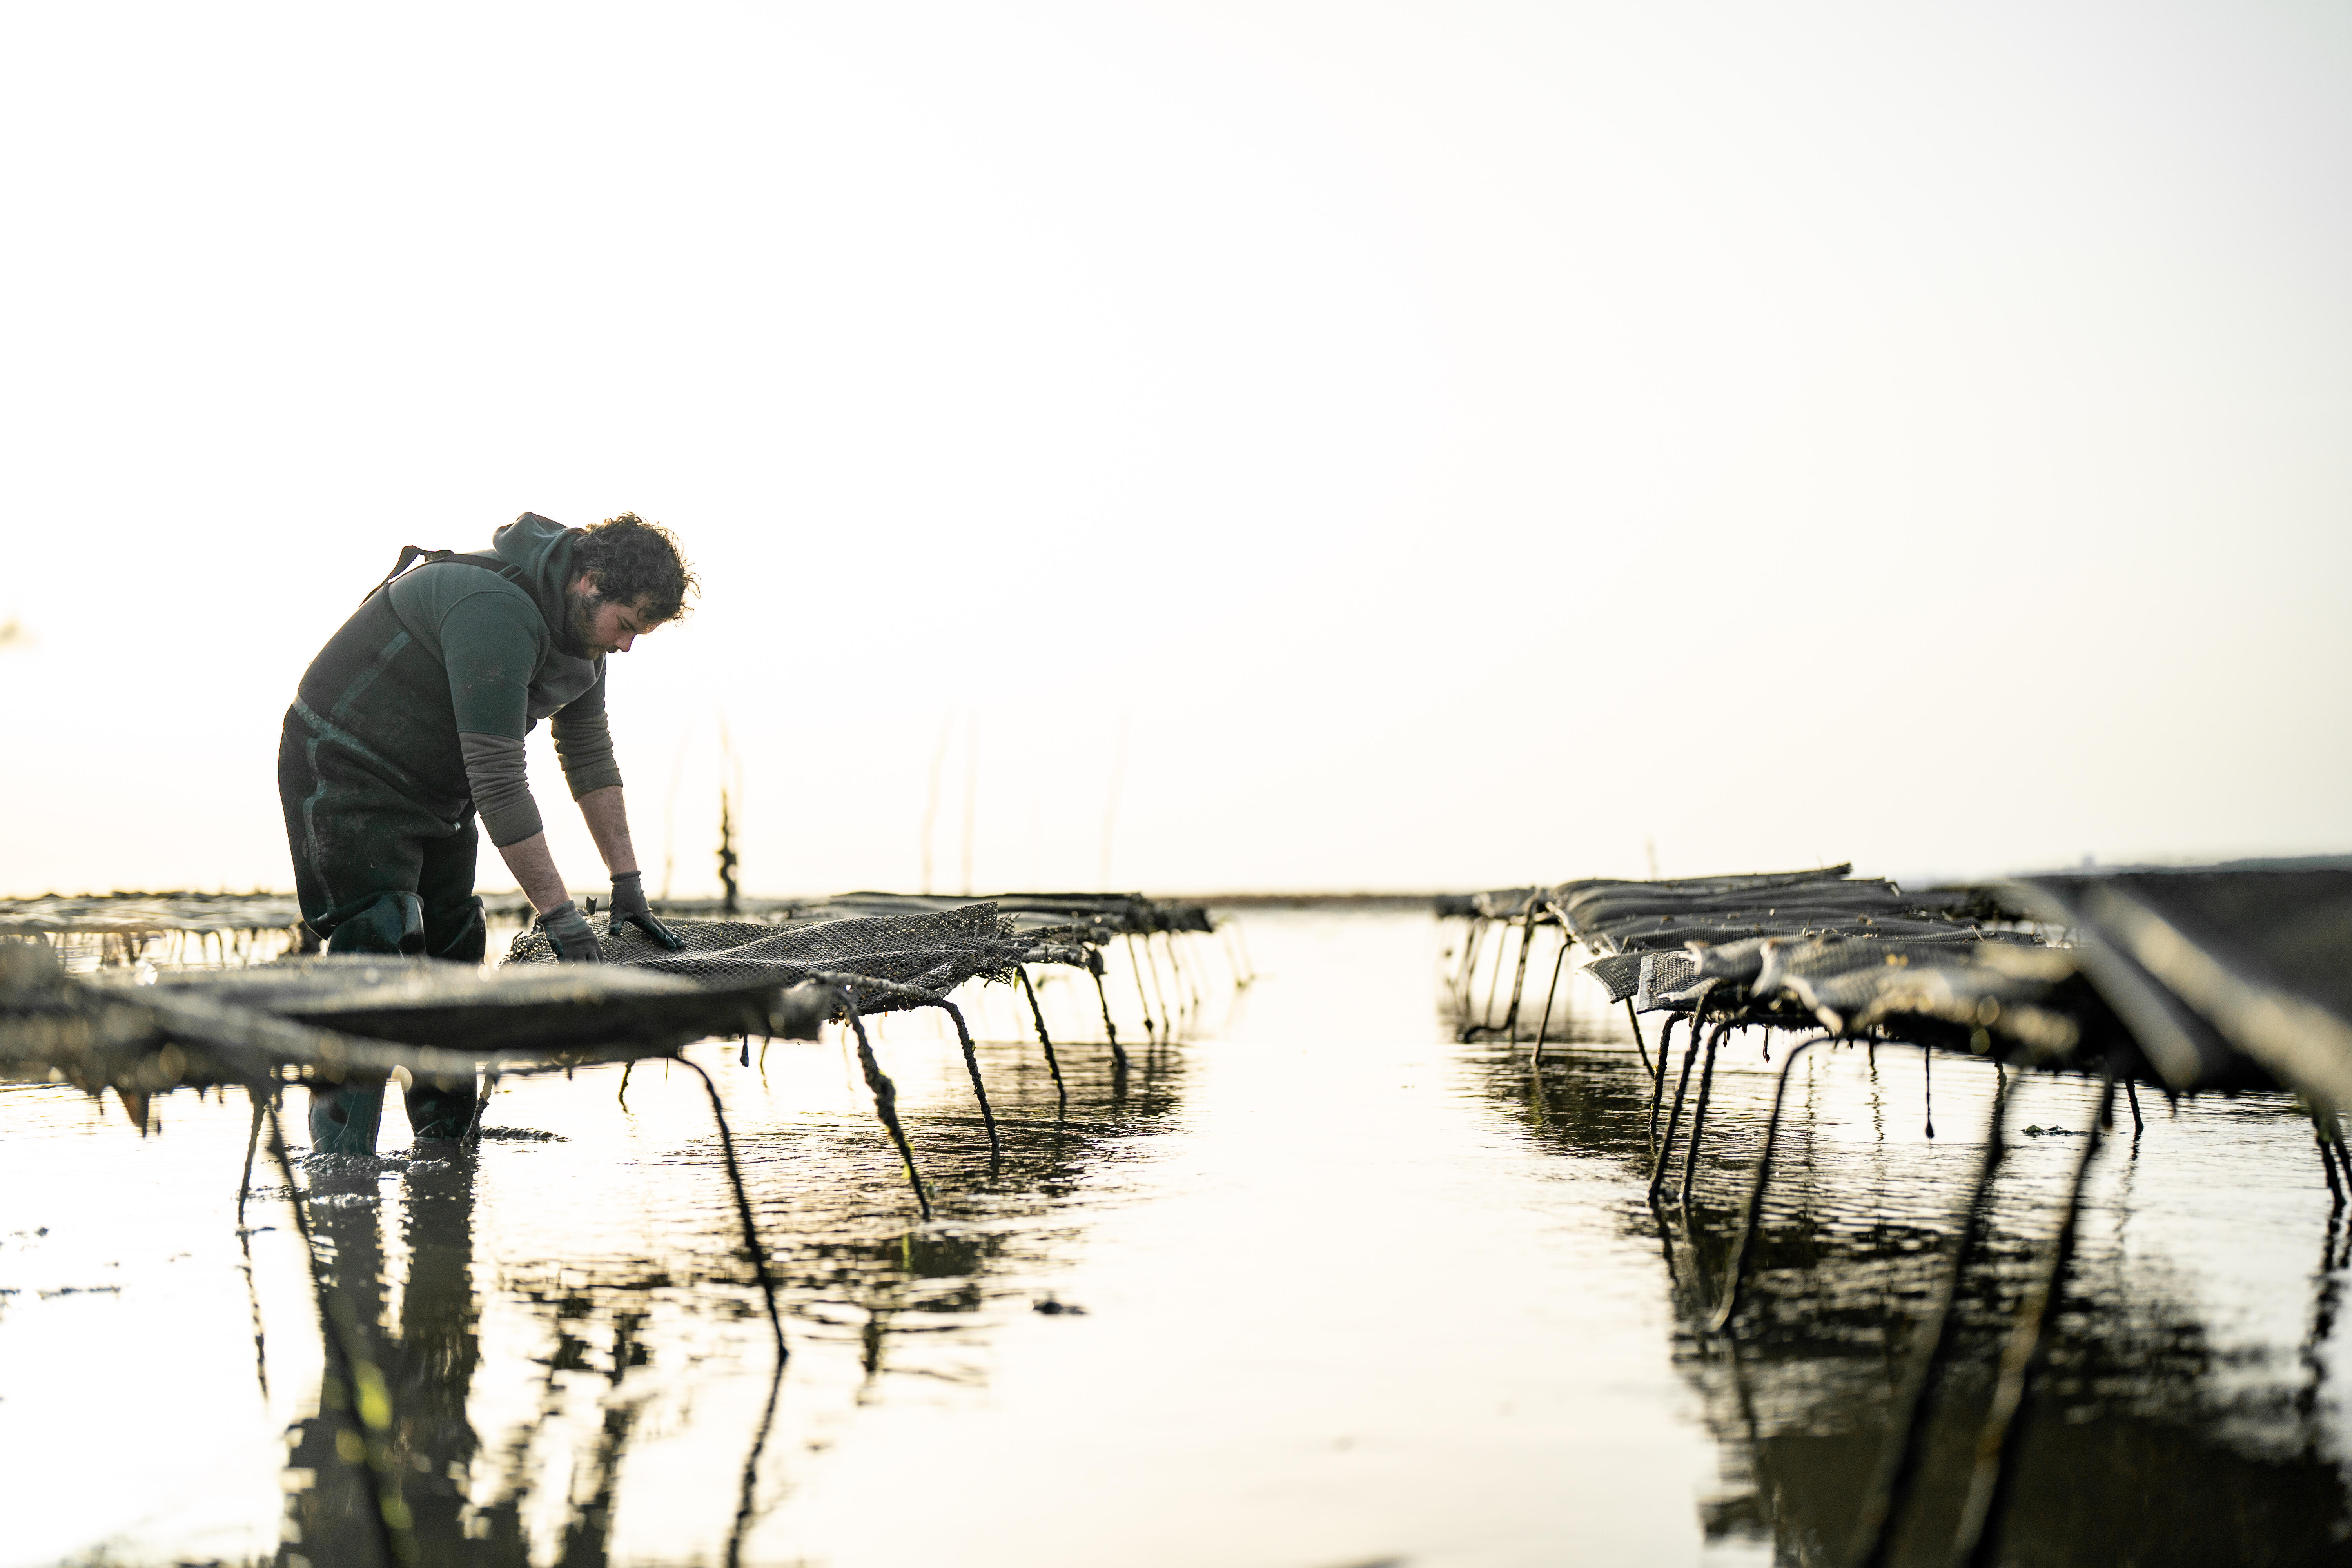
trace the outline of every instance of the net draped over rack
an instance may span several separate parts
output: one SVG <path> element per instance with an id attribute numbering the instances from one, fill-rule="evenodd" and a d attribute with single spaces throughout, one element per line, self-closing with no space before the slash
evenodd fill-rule
<path id="1" fill-rule="evenodd" d="M 672 952 L 632 926 L 597 933 L 604 962 L 707 984 L 735 984 L 761 978 L 781 986 L 823 984 L 846 991 L 861 1013 L 927 1005 L 972 980 L 1010 982 L 1023 963 L 1051 963 L 1089 967 L 1091 931 L 1066 924 L 1021 928 L 992 902 L 983 901 L 919 913 L 793 921 L 788 924 L 722 920 L 670 920 L 664 923 L 686 946 Z M 506 959 L 509 967 L 558 962 L 544 931 L 534 927 L 518 935 Z"/>

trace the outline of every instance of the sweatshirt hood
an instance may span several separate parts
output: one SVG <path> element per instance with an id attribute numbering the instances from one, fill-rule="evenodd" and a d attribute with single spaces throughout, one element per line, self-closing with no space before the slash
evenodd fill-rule
<path id="1" fill-rule="evenodd" d="M 520 584 L 528 589 L 546 622 L 557 649 L 574 658 L 584 657 L 584 651 L 573 638 L 564 589 L 572 575 L 571 565 L 573 545 L 581 531 L 527 511 L 493 532 L 493 552 L 501 559 L 524 569 Z"/>

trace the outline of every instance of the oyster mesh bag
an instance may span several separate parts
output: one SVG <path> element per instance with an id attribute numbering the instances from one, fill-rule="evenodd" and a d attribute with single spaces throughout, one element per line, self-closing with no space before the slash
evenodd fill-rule
<path id="1" fill-rule="evenodd" d="M 1018 963 L 1034 955 L 992 902 L 981 902 L 934 912 L 810 921 L 782 925 L 743 921 L 665 920 L 666 926 L 685 943 L 684 951 L 670 952 L 630 925 L 608 934 L 602 914 L 593 920 L 604 961 L 701 981 L 734 984 L 764 977 L 783 987 L 815 980 L 847 984 L 862 1012 L 919 1005 L 921 999 L 899 994 L 901 986 L 937 999 L 972 978 L 1010 981 Z M 558 959 L 544 931 L 535 925 L 518 935 L 506 958 L 508 964 L 555 963 Z"/>

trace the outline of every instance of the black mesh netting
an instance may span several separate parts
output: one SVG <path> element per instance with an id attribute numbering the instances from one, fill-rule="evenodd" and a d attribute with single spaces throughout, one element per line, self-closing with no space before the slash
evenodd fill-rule
<path id="1" fill-rule="evenodd" d="M 1084 963 L 1083 952 L 1019 935 L 992 902 L 980 902 L 934 912 L 824 921 L 781 926 L 755 921 L 674 920 L 664 922 L 686 945 L 683 952 L 670 952 L 632 927 L 608 934 L 602 915 L 594 921 L 604 961 L 694 979 L 730 980 L 765 975 L 782 986 L 818 980 L 847 985 L 861 1011 L 884 1011 L 942 996 L 971 979 L 1008 980 L 1024 962 Z M 506 959 L 509 964 L 558 962 L 549 939 L 535 926 L 518 935 Z"/>

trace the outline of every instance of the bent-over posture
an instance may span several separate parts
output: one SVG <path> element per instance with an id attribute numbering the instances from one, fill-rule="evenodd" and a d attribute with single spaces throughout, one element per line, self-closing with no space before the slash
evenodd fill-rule
<path id="1" fill-rule="evenodd" d="M 303 921 L 332 953 L 395 952 L 478 963 L 487 946 L 482 905 L 474 891 L 478 816 L 565 961 L 598 959 L 597 940 L 556 869 L 525 775 L 524 736 L 547 718 L 568 784 L 612 878 L 612 928 L 630 921 L 673 948 L 677 940 L 650 914 L 628 830 L 624 794 L 606 718 L 605 659 L 678 615 L 697 584 L 671 533 L 628 513 L 583 531 L 528 512 L 495 532 L 490 551 L 468 554 L 410 550 L 309 666 L 283 726 L 278 774 Z M 310 1121 L 314 1149 L 331 1152 L 373 1152 L 383 1091 L 381 1081 L 313 1094 Z M 472 1089 L 408 1088 L 409 1119 L 418 1138 L 460 1137 L 477 1111 Z"/>

